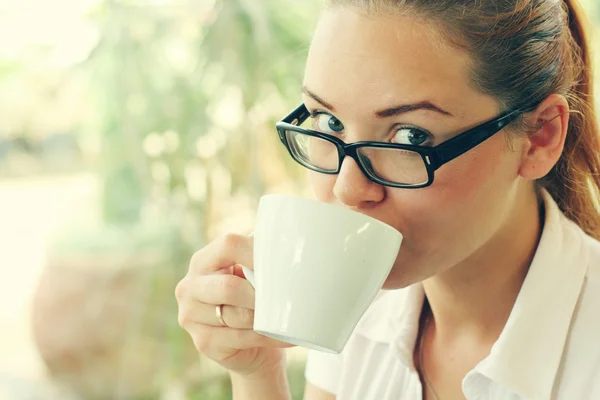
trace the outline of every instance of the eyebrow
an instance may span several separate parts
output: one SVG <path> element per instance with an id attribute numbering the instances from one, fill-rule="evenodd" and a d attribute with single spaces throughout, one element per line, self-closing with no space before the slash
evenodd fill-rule
<path id="1" fill-rule="evenodd" d="M 427 110 L 439 113 L 446 116 L 453 116 L 451 113 L 445 110 L 429 101 L 421 101 L 421 102 L 396 106 L 377 111 L 375 114 L 378 118 L 386 118 L 399 115 L 418 110 Z M 330 111 L 335 112 L 335 107 L 310 90 L 305 85 L 301 91 Z"/>

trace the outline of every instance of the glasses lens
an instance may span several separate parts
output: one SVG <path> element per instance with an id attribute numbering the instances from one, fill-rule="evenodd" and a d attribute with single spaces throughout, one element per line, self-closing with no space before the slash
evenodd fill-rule
<path id="1" fill-rule="evenodd" d="M 308 168 L 324 172 L 337 172 L 339 161 L 338 149 L 334 144 L 326 140 L 297 131 L 287 130 L 286 135 L 287 141 L 291 152 L 294 158 L 301 164 Z"/>
<path id="2" fill-rule="evenodd" d="M 424 161 L 420 154 L 409 150 L 371 147 L 360 147 L 358 152 L 362 165 L 374 175 L 384 181 L 391 183 L 409 185 L 420 185 L 428 182 L 428 172 Z"/>

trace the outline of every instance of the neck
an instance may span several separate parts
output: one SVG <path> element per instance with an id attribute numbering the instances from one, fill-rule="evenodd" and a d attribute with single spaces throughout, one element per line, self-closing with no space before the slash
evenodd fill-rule
<path id="1" fill-rule="evenodd" d="M 463 262 L 425 281 L 424 288 L 435 323 L 436 336 L 451 341 L 455 339 L 468 337 L 485 342 L 495 342 L 505 325 L 525 278 L 539 241 L 543 222 L 536 194 L 533 191 L 522 195 L 516 202 L 511 216 L 494 237 L 475 254 Z"/>

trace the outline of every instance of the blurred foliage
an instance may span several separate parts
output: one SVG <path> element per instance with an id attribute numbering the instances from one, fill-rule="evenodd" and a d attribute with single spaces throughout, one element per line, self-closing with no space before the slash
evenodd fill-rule
<path id="1" fill-rule="evenodd" d="M 276 0 L 253 1 L 236 0 L 204 1 L 160 7 L 139 7 L 137 2 L 106 0 L 92 16 L 99 28 L 100 40 L 79 70 L 88 76 L 94 107 L 88 124 L 84 125 L 83 136 L 97 136 L 100 144 L 99 165 L 102 187 L 102 228 L 87 234 L 76 232 L 63 248 L 73 248 L 73 255 L 85 250 L 92 256 L 98 252 L 120 252 L 123 247 L 132 253 L 144 248 L 153 237 L 162 237 L 156 248 L 166 248 L 169 262 L 155 275 L 158 279 L 144 293 L 143 307 L 156 314 L 159 310 L 169 348 L 165 374 L 176 381 L 182 378 L 191 342 L 184 331 L 177 326 L 177 308 L 172 295 L 174 284 L 184 275 L 190 255 L 221 231 L 231 227 L 219 227 L 220 222 L 235 221 L 235 229 L 249 229 L 258 197 L 266 191 L 302 191 L 303 171 L 290 161 L 276 134 L 273 124 L 298 103 L 304 62 L 313 25 L 316 1 L 284 4 Z M 172 233 L 172 238 L 150 234 L 162 230 Z M 204 383 L 200 390 L 220 390 Z"/>
<path id="2" fill-rule="evenodd" d="M 186 239 L 196 247 L 205 241 L 213 202 L 236 195 L 255 197 L 287 178 L 286 160 L 278 145 L 273 124 L 298 100 L 304 58 L 312 27 L 314 10 L 307 1 L 300 6 L 273 1 L 245 1 L 239 0 L 195 2 L 193 6 L 136 7 L 134 3 L 113 1 L 104 3 L 96 15 L 103 37 L 87 63 L 97 103 L 96 124 L 92 129 L 101 134 L 104 215 L 107 222 L 121 225 L 138 223 L 152 210 L 153 216 L 179 220 L 184 228 Z M 268 168 L 279 168 L 284 173 L 270 182 L 264 171 L 266 162 Z"/>

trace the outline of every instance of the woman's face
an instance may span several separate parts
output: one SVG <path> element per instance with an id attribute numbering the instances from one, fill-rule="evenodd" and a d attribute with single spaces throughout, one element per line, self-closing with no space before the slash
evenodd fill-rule
<path id="1" fill-rule="evenodd" d="M 367 17 L 351 9 L 328 9 L 322 16 L 316 30 L 308 58 L 304 84 L 303 100 L 310 111 L 322 111 L 313 122 L 322 131 L 339 135 L 346 143 L 369 140 L 411 144 L 436 145 L 461 132 L 497 116 L 501 111 L 495 99 L 474 89 L 469 83 L 469 54 L 445 44 L 435 34 L 435 26 L 415 21 L 412 17 L 377 15 Z M 502 227 L 514 206 L 518 187 L 519 154 L 509 148 L 505 131 L 501 131 L 485 142 L 437 170 L 433 186 L 420 189 L 398 189 L 386 187 L 368 181 L 352 158 L 346 157 L 338 176 L 310 172 L 310 183 L 318 200 L 347 207 L 381 220 L 397 228 L 405 237 L 400 252 L 384 288 L 400 288 L 425 279 L 462 262 L 482 249 Z M 429 102 L 432 106 L 389 117 L 377 117 L 377 111 L 397 106 Z M 344 129 L 327 130 L 331 126 Z"/>

